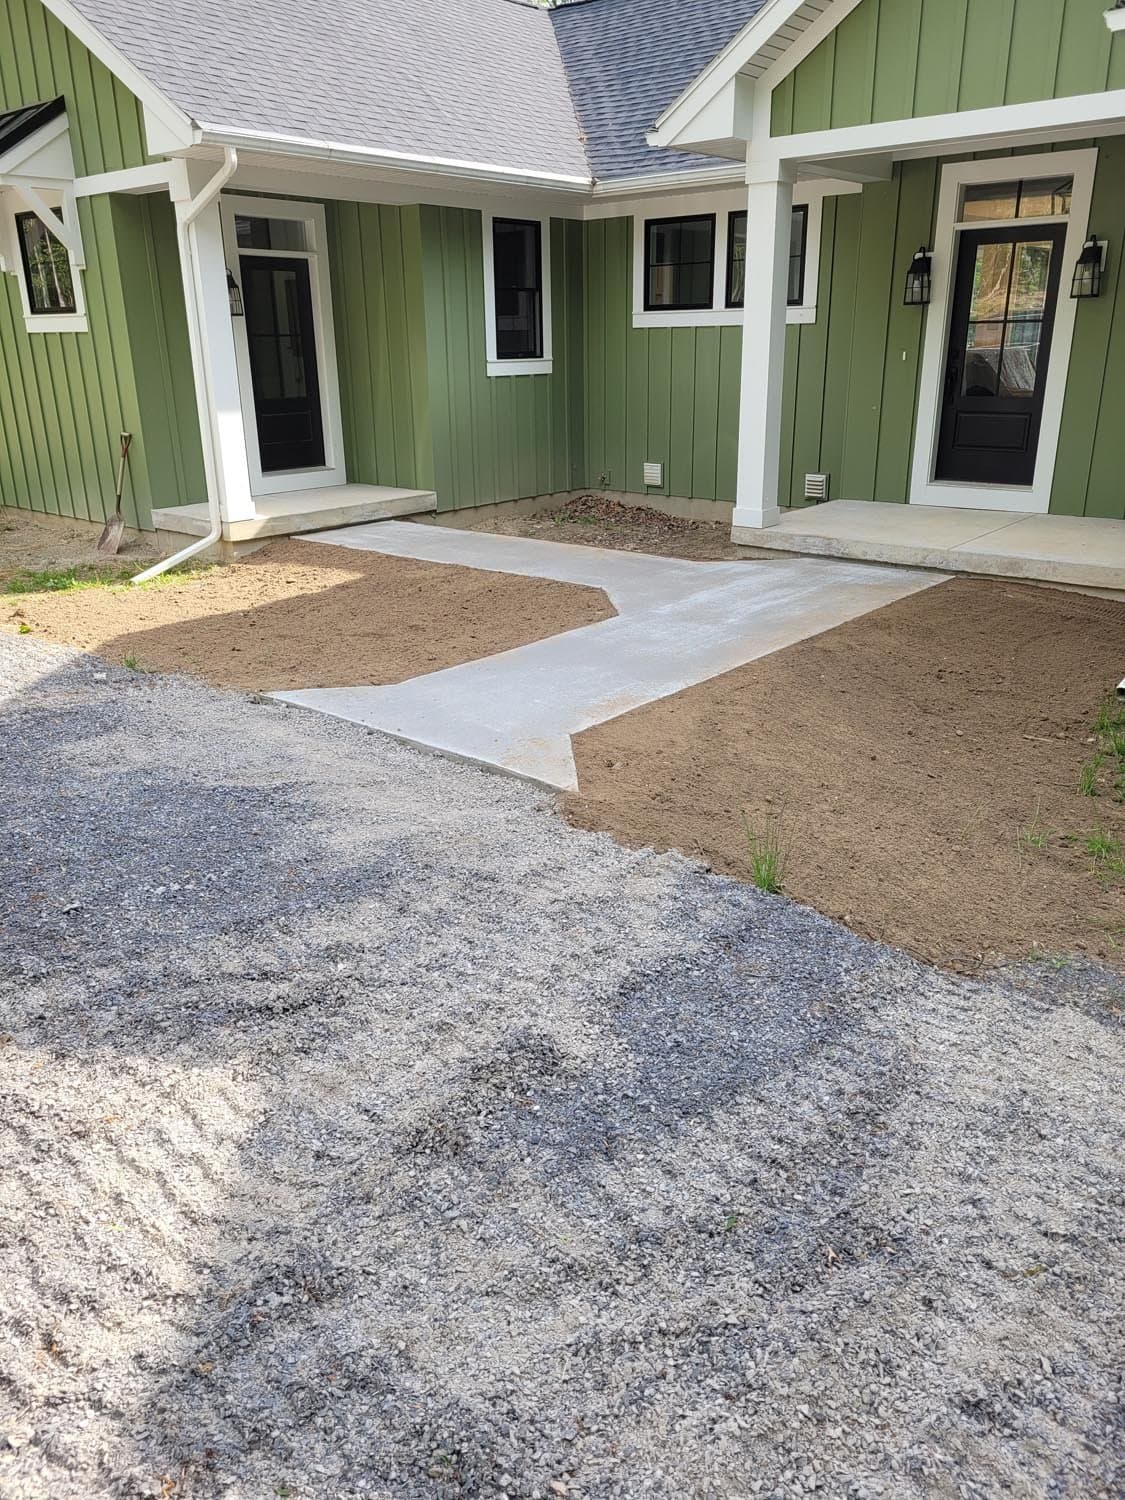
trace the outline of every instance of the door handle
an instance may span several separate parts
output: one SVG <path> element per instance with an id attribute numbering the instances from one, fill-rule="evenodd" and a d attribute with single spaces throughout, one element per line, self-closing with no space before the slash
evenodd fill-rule
<path id="1" fill-rule="evenodd" d="M 947 368 L 945 380 L 945 395 L 947 400 L 952 399 L 956 392 L 960 366 L 957 354 L 953 354 L 950 358 Z"/>

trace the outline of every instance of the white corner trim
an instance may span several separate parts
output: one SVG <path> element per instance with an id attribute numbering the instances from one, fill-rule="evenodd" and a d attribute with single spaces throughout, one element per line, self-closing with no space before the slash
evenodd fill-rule
<path id="1" fill-rule="evenodd" d="M 1125 31 L 1125 9 L 1114 8 L 1107 11 L 1104 16 L 1106 25 L 1112 32 Z"/>
<path id="2" fill-rule="evenodd" d="M 343 431 L 325 209 L 322 203 L 223 194 L 218 200 L 226 265 L 241 286 L 240 257 L 235 224 L 236 214 L 297 220 L 304 222 L 309 250 L 301 252 L 246 251 L 249 256 L 306 260 L 309 268 L 326 463 L 318 469 L 262 473 L 257 422 L 245 318 L 230 318 L 234 339 L 242 418 L 252 495 L 274 494 L 306 489 L 335 487 L 346 483 Z M 226 285 L 212 289 L 216 299 L 227 297 Z"/>
<path id="3" fill-rule="evenodd" d="M 1076 261 L 1087 236 L 1098 154 L 1097 147 L 1078 150 L 950 163 L 942 168 L 933 250 L 932 301 L 926 313 L 909 502 L 914 504 L 1047 513 L 1050 505 L 1077 306 L 1069 296 L 1068 271 Z M 1033 482 L 1030 487 L 970 486 L 938 481 L 933 477 L 940 429 L 945 366 L 954 286 L 959 228 L 956 219 L 960 190 L 965 183 L 1032 177 L 1047 173 L 1073 173 L 1074 187 L 1066 235 Z"/>
<path id="4" fill-rule="evenodd" d="M 553 295 L 551 249 L 551 225 L 549 216 L 521 212 L 518 204 L 514 204 L 510 213 L 481 212 L 485 324 L 486 372 L 489 377 L 510 377 L 522 375 L 548 375 L 553 373 Z M 508 218 L 540 224 L 543 353 L 541 358 L 532 360 L 511 360 L 498 358 L 496 332 L 495 272 L 493 244 L 493 218 Z"/>

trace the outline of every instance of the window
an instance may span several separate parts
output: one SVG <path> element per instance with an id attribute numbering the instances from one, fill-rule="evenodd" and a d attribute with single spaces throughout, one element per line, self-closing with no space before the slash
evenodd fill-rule
<path id="1" fill-rule="evenodd" d="M 729 219 L 726 296 L 727 306 L 733 308 L 744 307 L 745 295 L 747 212 L 742 211 L 731 214 Z M 801 307 L 804 301 L 807 254 L 808 222 L 808 206 L 803 204 L 792 208 L 787 295 L 787 307 Z"/>
<path id="2" fill-rule="evenodd" d="M 1069 215 L 1073 190 L 1073 176 L 992 183 L 974 183 L 965 185 L 961 191 L 959 222 L 1002 221 L 1030 218 L 1065 217 Z"/>
<path id="3" fill-rule="evenodd" d="M 234 219 L 237 244 L 240 250 L 259 250 L 302 253 L 309 251 L 304 220 L 258 217 L 235 214 Z"/>
<path id="4" fill-rule="evenodd" d="M 713 296 L 714 269 L 715 215 L 646 221 L 645 229 L 645 310 L 682 311 L 711 309 Z"/>
<path id="5" fill-rule="evenodd" d="M 492 239 L 495 304 L 495 355 L 497 360 L 538 360 L 544 357 L 542 226 L 540 222 L 495 218 L 492 222 Z"/>
<path id="6" fill-rule="evenodd" d="M 35 316 L 77 314 L 77 309 L 73 273 L 69 255 L 64 245 L 52 235 L 36 214 L 28 212 L 16 215 L 17 234 L 23 266 L 29 314 Z"/>

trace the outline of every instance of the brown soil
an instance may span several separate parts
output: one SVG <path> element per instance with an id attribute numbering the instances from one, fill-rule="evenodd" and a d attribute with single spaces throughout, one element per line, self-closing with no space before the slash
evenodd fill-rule
<path id="1" fill-rule="evenodd" d="M 585 733 L 574 741 L 581 791 L 566 801 L 571 820 L 638 844 L 678 848 L 739 879 L 749 879 L 744 815 L 759 829 L 780 815 L 789 852 L 785 892 L 869 935 L 958 970 L 1038 954 L 1079 954 L 1125 964 L 1125 874 L 1096 864 L 1084 840 L 1105 829 L 1125 847 L 1125 808 L 1112 786 L 1125 764 L 1108 756 L 1095 799 L 1076 792 L 1080 769 L 1094 755 L 1093 720 L 1125 668 L 1125 603 L 980 579 L 954 580 Z"/>
<path id="2" fill-rule="evenodd" d="M 145 668 L 191 674 L 217 686 L 255 691 L 393 683 L 486 656 L 614 616 L 613 608 L 601 590 L 296 541 L 278 541 L 239 562 L 172 583 L 0 596 L 0 627 L 18 631 L 22 622 L 41 638 L 90 650 L 120 664 L 128 656 Z"/>
<path id="3" fill-rule="evenodd" d="M 596 495 L 575 498 L 556 508 L 528 516 L 495 516 L 482 518 L 473 529 L 499 533 L 694 560 L 737 560 L 772 555 L 764 550 L 735 546 L 730 541 L 730 524 L 690 520 L 669 516 L 653 508 L 628 505 Z"/>
<path id="4" fill-rule="evenodd" d="M 99 532 L 61 522 L 45 523 L 17 510 L 0 509 L 0 589 L 22 572 L 75 567 L 130 572 L 138 571 L 157 557 L 140 539 L 126 539 L 116 558 L 102 558 L 95 553 Z"/>

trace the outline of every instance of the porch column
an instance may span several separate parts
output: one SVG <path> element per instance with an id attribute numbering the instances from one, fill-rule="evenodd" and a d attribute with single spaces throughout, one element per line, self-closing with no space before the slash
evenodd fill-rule
<path id="1" fill-rule="evenodd" d="M 779 522 L 778 487 L 789 256 L 795 168 L 778 163 L 747 165 L 748 215 L 737 488 L 733 527 L 762 529 Z"/>
<path id="2" fill-rule="evenodd" d="M 255 510 L 251 490 L 235 346 L 231 318 L 219 205 L 217 201 L 208 206 L 180 235 L 182 269 L 194 374 L 205 458 L 209 446 L 213 457 L 214 480 L 218 485 L 223 522 L 254 518 Z"/>

